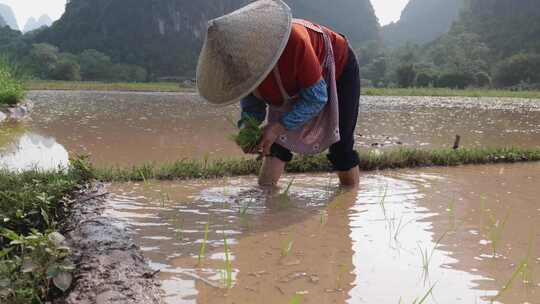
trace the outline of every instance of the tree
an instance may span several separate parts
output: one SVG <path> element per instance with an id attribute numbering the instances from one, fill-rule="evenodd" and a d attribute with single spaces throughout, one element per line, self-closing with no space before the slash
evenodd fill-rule
<path id="1" fill-rule="evenodd" d="M 46 43 L 40 43 L 38 44 L 33 44 L 30 53 L 29 65 L 31 69 L 39 78 L 44 79 L 48 78 L 52 70 L 54 70 L 56 65 L 58 61 L 59 51 L 57 47 Z"/>
<path id="2" fill-rule="evenodd" d="M 414 85 L 416 78 L 417 73 L 413 64 L 404 64 L 398 68 L 396 72 L 397 79 L 398 83 L 399 86 L 404 88 L 411 87 Z"/>
<path id="3" fill-rule="evenodd" d="M 81 75 L 84 80 L 102 80 L 109 79 L 111 75 L 110 70 L 112 63 L 110 57 L 96 50 L 90 49 L 82 52 L 79 56 L 79 62 L 81 70 Z"/>
<path id="4" fill-rule="evenodd" d="M 377 87 L 385 82 L 385 77 L 387 69 L 386 59 L 383 57 L 377 57 L 373 62 L 369 64 L 364 68 L 362 69 L 364 73 L 361 77 L 371 80 Z"/>
<path id="5" fill-rule="evenodd" d="M 456 89 L 464 89 L 469 86 L 473 85 L 475 81 L 474 76 L 468 73 L 462 72 L 448 72 L 442 74 L 438 79 L 436 86 L 438 87 Z"/>
<path id="6" fill-rule="evenodd" d="M 111 80 L 117 81 L 128 82 L 141 82 L 146 81 L 147 73 L 145 69 L 141 67 L 133 65 L 125 64 L 114 64 L 111 69 Z"/>
<path id="7" fill-rule="evenodd" d="M 510 57 L 503 61 L 497 66 L 495 76 L 495 82 L 497 86 L 504 87 L 514 86 L 523 82 L 530 84 L 540 83 L 540 54 L 525 54 L 521 53 Z"/>
<path id="8" fill-rule="evenodd" d="M 79 64 L 75 61 L 69 59 L 63 58 L 58 61 L 55 67 L 51 73 L 50 78 L 55 80 L 76 81 L 81 81 L 80 68 Z"/>

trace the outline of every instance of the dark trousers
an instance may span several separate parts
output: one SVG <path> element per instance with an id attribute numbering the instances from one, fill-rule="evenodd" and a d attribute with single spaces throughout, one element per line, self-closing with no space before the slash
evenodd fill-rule
<path id="1" fill-rule="evenodd" d="M 340 77 L 337 81 L 337 90 L 339 102 L 339 113 L 340 141 L 330 147 L 328 157 L 335 171 L 348 171 L 359 164 L 359 159 L 358 154 L 354 149 L 354 135 L 358 117 L 360 94 L 360 78 L 358 62 L 353 51 L 349 48 L 348 60 Z M 292 157 L 292 153 L 287 149 L 276 143 L 271 148 L 271 155 L 285 162 L 291 161 Z"/>

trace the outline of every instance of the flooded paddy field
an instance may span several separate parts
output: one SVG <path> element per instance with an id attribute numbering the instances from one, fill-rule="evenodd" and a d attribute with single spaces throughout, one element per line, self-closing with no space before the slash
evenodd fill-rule
<path id="1" fill-rule="evenodd" d="M 283 179 L 280 190 L 269 191 L 258 188 L 254 177 L 199 181 L 126 183 L 108 184 L 107 214 L 129 229 L 160 278 L 167 303 L 411 303 L 425 299 L 425 303 L 540 303 L 540 187 L 540 163 L 526 163 L 513 165 L 471 166 L 363 173 L 359 191 L 341 192 L 333 175 L 290 175 Z M 28 96 L 36 103 L 28 121 L 4 124 L 0 130 L 0 166 L 11 169 L 52 168 L 67 164 L 69 155 L 89 154 L 93 163 L 100 165 L 124 165 L 190 159 L 238 157 L 243 155 L 230 139 L 239 110 L 238 106 L 217 108 L 202 102 L 192 94 L 33 91 Z M 464 147 L 540 146 L 540 101 L 490 98 L 362 97 L 357 136 L 358 149 L 389 149 L 401 146 L 428 149 L 452 146 L 456 134 L 461 135 Z"/>
<path id="2" fill-rule="evenodd" d="M 242 156 L 241 152 L 229 138 L 235 131 L 234 121 L 240 112 L 238 106 L 218 108 L 204 103 L 193 94 L 96 92 L 34 91 L 28 97 L 36 103 L 29 122 L 10 127 L 19 131 L 16 136 L 10 135 L 10 144 L 1 144 L 7 136 L 0 134 L 0 163 L 13 167 L 22 154 L 31 154 L 45 166 L 66 162 L 66 153 L 90 154 L 95 164 L 114 165 L 140 164 L 144 162 L 176 160 L 186 158 L 218 158 Z M 462 145 L 467 147 L 488 146 L 531 146 L 540 144 L 540 101 L 530 100 L 487 98 L 395 97 L 369 97 L 362 97 L 358 128 L 356 134 L 357 144 L 360 149 L 384 149 L 399 146 L 429 148 L 452 147 L 456 133 L 462 136 Z"/>
<path id="3" fill-rule="evenodd" d="M 121 219 L 130 229 L 162 281 L 168 303 L 286 303 L 297 296 L 304 303 L 401 303 L 410 303 L 423 297 L 433 287 L 424 303 L 540 303 L 540 231 L 537 224 L 540 220 L 539 182 L 540 163 L 515 165 L 469 166 L 450 169 L 436 168 L 364 174 L 359 191 L 339 191 L 333 175 L 289 176 L 284 179 L 281 192 L 271 193 L 258 189 L 253 178 L 241 178 L 215 181 L 171 183 L 114 184 L 109 187 L 114 194 L 109 201 L 109 213 Z M 292 185 L 287 194 L 282 193 L 292 179 Z"/>

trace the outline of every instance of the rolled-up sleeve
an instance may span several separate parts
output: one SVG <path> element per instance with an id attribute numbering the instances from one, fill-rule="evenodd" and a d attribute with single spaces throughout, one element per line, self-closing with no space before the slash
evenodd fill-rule
<path id="1" fill-rule="evenodd" d="M 294 103 L 292 111 L 284 115 L 281 121 L 287 130 L 298 130 L 315 117 L 323 110 L 328 101 L 328 90 L 326 81 L 322 79 L 314 85 L 308 88 L 300 90 L 300 99 Z"/>

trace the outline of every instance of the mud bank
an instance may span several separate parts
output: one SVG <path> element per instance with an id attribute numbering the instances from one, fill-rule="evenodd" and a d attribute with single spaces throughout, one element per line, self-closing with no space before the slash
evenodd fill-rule
<path id="1" fill-rule="evenodd" d="M 71 304 L 132 303 L 142 304 L 149 303 L 162 303 L 161 297 L 160 284 L 154 277 L 155 273 L 149 268 L 139 249 L 119 222 L 103 214 L 106 194 L 101 185 L 81 196 L 73 206 L 72 216 L 68 219 L 66 233 L 69 244 L 73 251 L 73 257 L 78 269 L 74 272 L 75 281 L 73 289 L 66 298 L 55 302 Z"/>
<path id="2" fill-rule="evenodd" d="M 28 117 L 33 107 L 33 102 L 29 100 L 25 100 L 17 105 L 11 107 L 3 108 L 5 109 L 0 108 L 0 123 L 6 121 L 10 120 L 19 121 L 24 119 Z"/>

